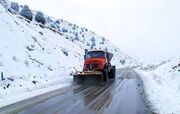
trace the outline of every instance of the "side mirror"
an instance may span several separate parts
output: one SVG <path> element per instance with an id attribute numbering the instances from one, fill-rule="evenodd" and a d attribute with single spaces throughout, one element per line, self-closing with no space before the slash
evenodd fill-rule
<path id="1" fill-rule="evenodd" d="M 106 53 L 107 58 L 109 61 L 109 55 L 110 54 Z"/>
<path id="2" fill-rule="evenodd" d="M 86 57 L 88 50 L 86 48 L 85 51 L 84 59 L 85 61 Z"/>

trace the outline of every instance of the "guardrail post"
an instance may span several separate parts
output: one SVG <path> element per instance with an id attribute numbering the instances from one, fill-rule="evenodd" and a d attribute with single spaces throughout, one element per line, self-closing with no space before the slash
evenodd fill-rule
<path id="1" fill-rule="evenodd" d="M 1 81 L 5 80 L 4 77 L 3 72 L 1 72 Z"/>

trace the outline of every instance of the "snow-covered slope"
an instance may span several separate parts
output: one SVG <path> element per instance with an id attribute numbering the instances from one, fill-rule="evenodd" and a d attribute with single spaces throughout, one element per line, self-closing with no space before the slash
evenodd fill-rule
<path id="1" fill-rule="evenodd" d="M 39 88 L 44 88 L 50 86 L 56 85 L 70 80 L 68 75 L 74 70 L 74 66 L 78 70 L 82 70 L 83 57 L 85 49 L 107 49 L 115 55 L 111 63 L 118 66 L 118 67 L 133 66 L 137 65 L 137 62 L 124 53 L 123 53 L 114 45 L 111 42 L 89 30 L 70 23 L 62 19 L 61 20 L 57 19 L 44 15 L 46 22 L 45 24 L 38 23 L 35 19 L 36 11 L 32 11 L 33 13 L 33 17 L 32 21 L 25 18 L 20 14 L 24 6 L 18 5 L 18 10 L 16 11 L 12 7 L 12 3 L 8 1 L 4 0 L 0 0 L 0 71 L 1 75 L 0 80 L 0 97 L 4 97 L 8 95 L 14 95 L 14 94 Z"/>
<path id="2" fill-rule="evenodd" d="M 140 78 L 142 81 L 144 86 L 145 94 L 145 95 L 148 100 L 153 111 L 158 114 L 179 114 L 180 112 L 180 58 L 174 58 L 165 63 L 148 73 L 146 72 L 138 71 L 137 69 L 137 73 L 140 74 Z"/>
<path id="3" fill-rule="evenodd" d="M 164 59 L 163 61 L 158 60 L 154 61 L 156 60 L 150 61 L 146 61 L 140 62 L 140 59 L 139 62 L 141 63 L 140 66 L 138 66 L 139 69 L 147 71 L 153 71 L 160 67 L 161 66 L 169 62 L 170 60 L 169 59 L 167 60 Z"/>
<path id="4" fill-rule="evenodd" d="M 170 86 L 174 88 L 175 89 L 180 91 L 180 58 L 174 58 L 172 59 L 168 62 L 166 64 L 162 65 L 153 71 L 152 72 L 161 76 L 166 80 L 169 82 Z"/>

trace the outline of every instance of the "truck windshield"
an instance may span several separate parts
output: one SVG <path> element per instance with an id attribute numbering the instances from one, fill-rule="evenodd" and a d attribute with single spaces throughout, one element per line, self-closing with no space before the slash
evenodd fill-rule
<path id="1" fill-rule="evenodd" d="M 102 51 L 91 51 L 87 53 L 86 58 L 86 59 L 91 58 L 104 58 L 105 57 L 105 53 Z"/>

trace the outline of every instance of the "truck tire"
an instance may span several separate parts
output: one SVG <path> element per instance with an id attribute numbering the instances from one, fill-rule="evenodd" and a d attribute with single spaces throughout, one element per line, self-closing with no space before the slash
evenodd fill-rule
<path id="1" fill-rule="evenodd" d="M 82 79 L 78 76 L 73 76 L 73 81 L 75 82 L 79 82 L 77 83 L 81 82 Z"/>
<path id="2" fill-rule="evenodd" d="M 78 81 L 78 77 L 77 76 L 73 76 L 73 81 L 76 82 Z"/>
<path id="3" fill-rule="evenodd" d="M 112 78 L 115 78 L 116 72 L 116 66 L 112 66 Z"/>
<path id="4" fill-rule="evenodd" d="M 108 78 L 108 71 L 107 67 L 105 67 L 102 72 L 103 74 L 103 81 L 106 82 L 107 82 Z"/>

